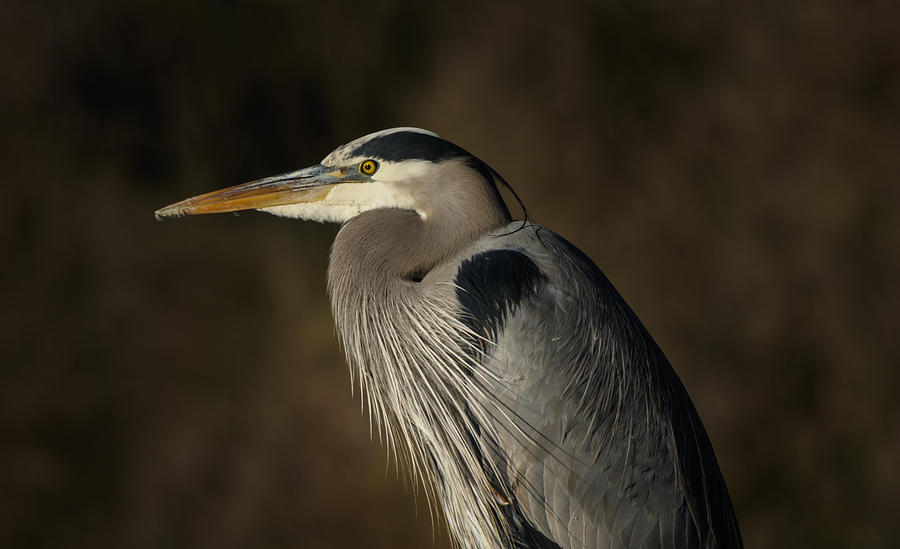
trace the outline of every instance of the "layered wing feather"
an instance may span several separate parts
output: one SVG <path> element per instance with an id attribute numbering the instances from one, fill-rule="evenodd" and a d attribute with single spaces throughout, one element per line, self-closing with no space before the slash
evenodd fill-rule
<path id="1" fill-rule="evenodd" d="M 524 227 L 513 224 L 505 236 L 485 238 L 462 259 L 455 281 L 463 321 L 486 341 L 480 361 L 492 374 L 485 408 L 493 411 L 495 439 L 484 443 L 506 478 L 496 479 L 498 495 L 510 503 L 504 509 L 522 547 L 599 548 L 736 548 L 742 545 L 734 513 L 708 437 L 681 382 L 644 327 L 603 274 L 581 251 L 548 229 L 530 224 Z"/>

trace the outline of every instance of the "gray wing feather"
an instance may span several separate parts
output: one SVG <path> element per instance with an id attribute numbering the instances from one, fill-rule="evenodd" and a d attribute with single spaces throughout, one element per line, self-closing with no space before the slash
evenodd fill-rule
<path id="1" fill-rule="evenodd" d="M 503 451 L 508 484 L 522 519 L 561 548 L 684 548 L 743 547 L 728 495 L 707 436 L 681 382 L 642 325 L 598 268 L 576 248 L 549 230 L 531 225 L 517 233 L 492 241 L 491 246 L 513 249 L 527 255 L 546 277 L 543 284 L 507 316 L 484 365 L 497 374 L 498 385 L 492 388 L 498 409 L 498 444 Z"/>

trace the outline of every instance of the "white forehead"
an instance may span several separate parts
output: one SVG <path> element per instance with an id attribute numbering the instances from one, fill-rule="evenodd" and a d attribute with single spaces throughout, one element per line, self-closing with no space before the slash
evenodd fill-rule
<path id="1" fill-rule="evenodd" d="M 435 137 L 439 137 L 436 133 L 416 127 L 397 127 L 372 133 L 354 140 L 337 148 L 326 156 L 320 163 L 329 166 L 335 166 L 344 164 L 352 160 L 360 160 L 353 156 L 353 152 L 362 145 L 367 142 L 391 134 L 401 132 L 409 132 L 418 133 Z"/>

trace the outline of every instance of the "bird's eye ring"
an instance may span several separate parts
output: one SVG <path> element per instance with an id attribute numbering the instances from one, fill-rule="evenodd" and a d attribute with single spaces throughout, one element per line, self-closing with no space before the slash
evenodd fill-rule
<path id="1" fill-rule="evenodd" d="M 362 174 L 371 176 L 377 171 L 378 167 L 378 163 L 374 160 L 369 159 L 364 161 L 360 164 L 359 169 Z"/>

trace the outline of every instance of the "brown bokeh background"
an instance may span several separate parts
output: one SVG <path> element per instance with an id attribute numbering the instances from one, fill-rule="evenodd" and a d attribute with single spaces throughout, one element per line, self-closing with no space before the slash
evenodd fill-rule
<path id="1" fill-rule="evenodd" d="M 152 210 L 190 195 L 315 163 L 335 146 L 371 131 L 398 125 L 426 126 L 481 156 L 514 184 L 534 219 L 559 231 L 594 258 L 641 316 L 685 382 L 714 441 L 748 547 L 890 547 L 900 539 L 900 338 L 896 337 L 900 266 L 900 9 L 895 2 L 716 2 L 661 0 L 540 4 L 482 3 L 407 5 L 403 2 L 116 3 L 42 3 L 13 0 L 0 7 L 0 115 L 3 194 L 0 204 L 0 361 L 0 547 L 146 548 L 447 547 L 445 533 L 433 535 L 427 504 L 399 477 L 369 430 L 334 337 L 324 286 L 328 249 L 337 228 L 255 214 L 155 222 Z"/>

